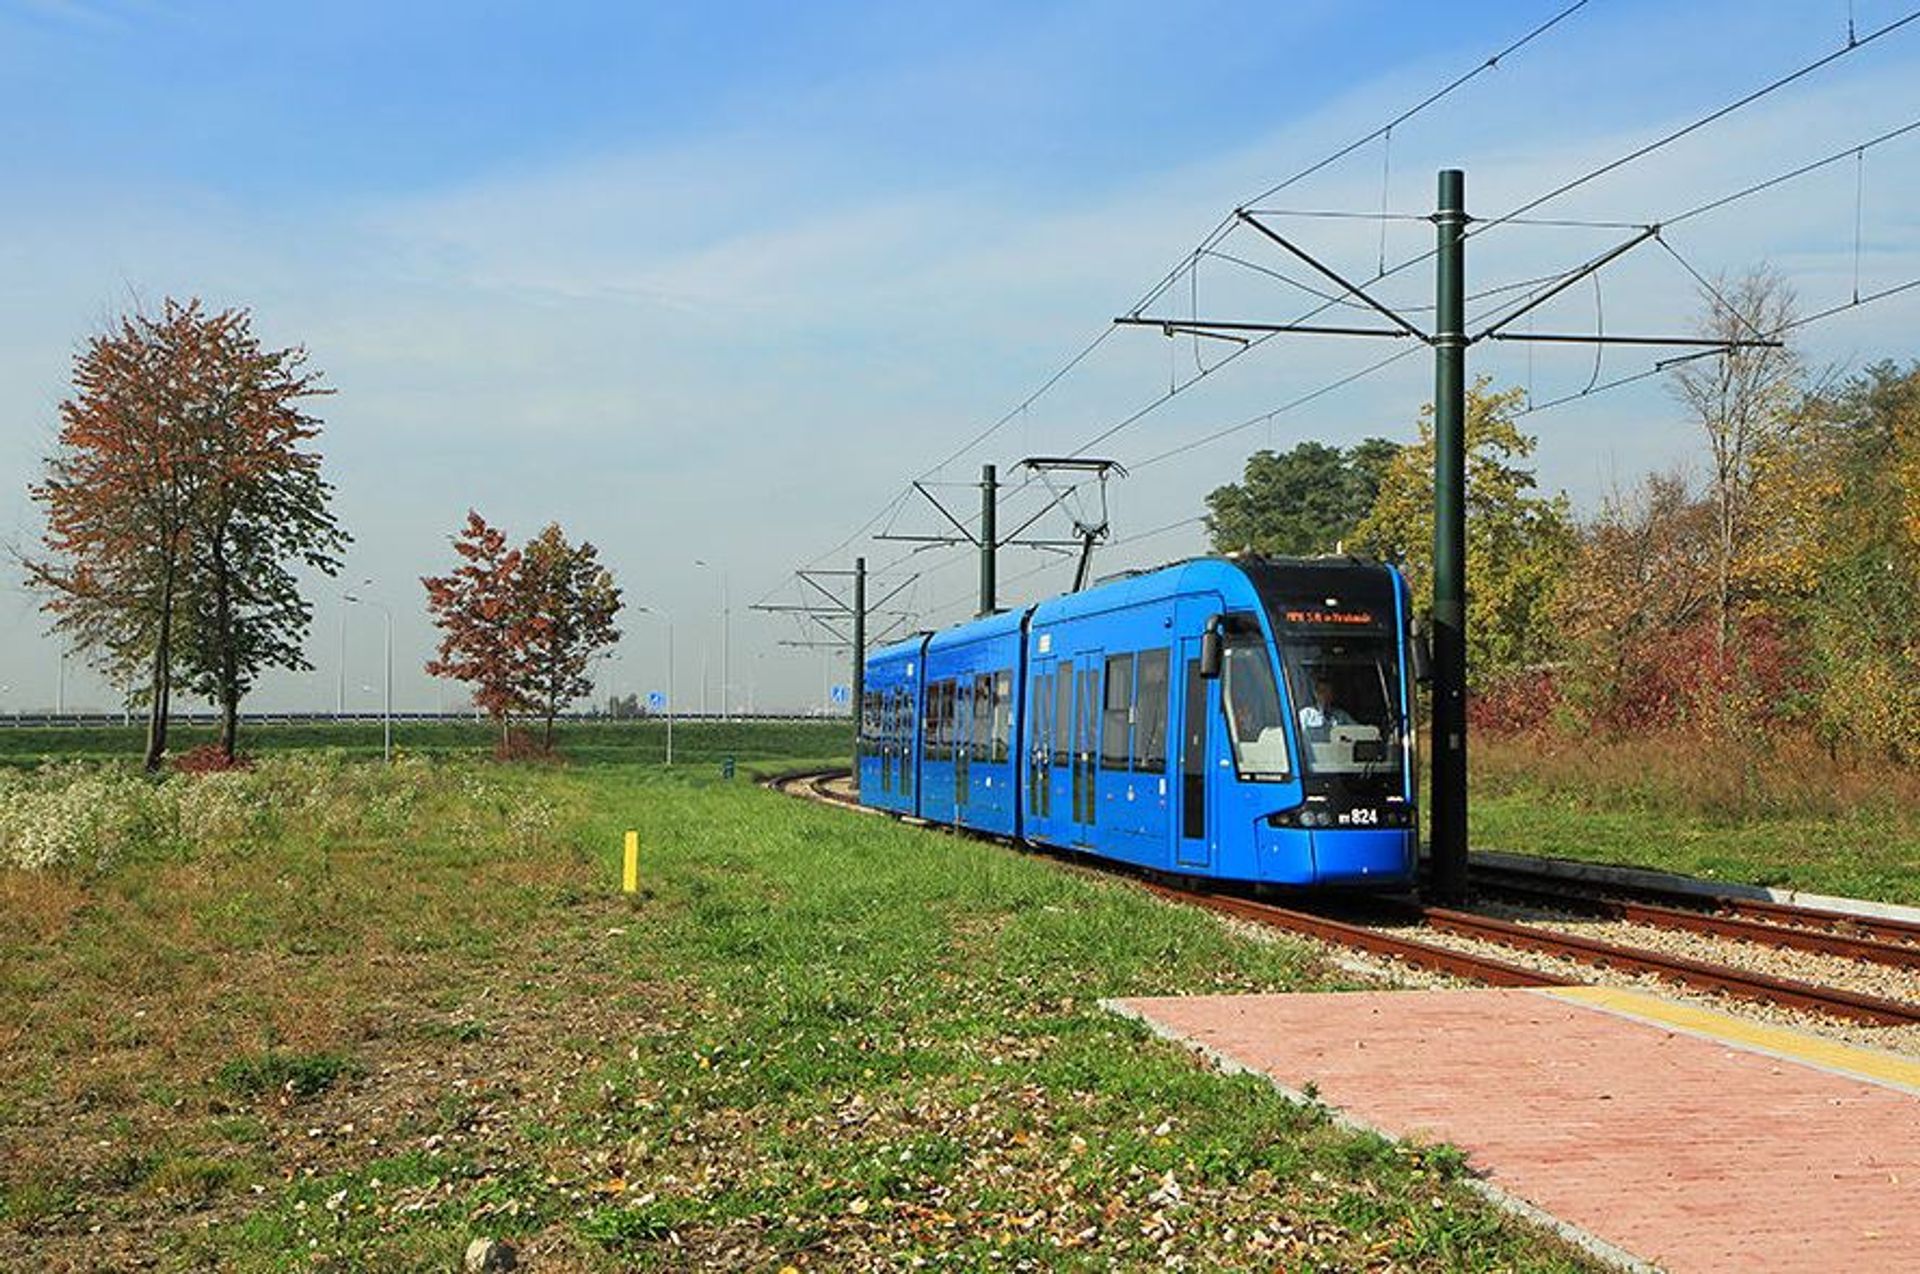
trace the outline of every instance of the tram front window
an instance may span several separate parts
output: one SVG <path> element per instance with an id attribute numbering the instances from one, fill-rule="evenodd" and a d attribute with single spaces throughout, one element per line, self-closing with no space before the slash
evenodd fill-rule
<path id="1" fill-rule="evenodd" d="M 1248 779 L 1285 779 L 1290 774 L 1286 725 L 1268 647 L 1262 635 L 1257 631 L 1226 634 L 1222 648 L 1222 698 L 1229 724 L 1229 734 L 1239 776 Z"/>
<path id="2" fill-rule="evenodd" d="M 1394 648 L 1384 635 L 1351 635 L 1289 639 L 1283 654 L 1291 696 L 1299 722 L 1305 768 L 1311 773 L 1356 775 L 1397 772 L 1403 764 L 1403 732 L 1400 727 L 1397 662 Z"/>

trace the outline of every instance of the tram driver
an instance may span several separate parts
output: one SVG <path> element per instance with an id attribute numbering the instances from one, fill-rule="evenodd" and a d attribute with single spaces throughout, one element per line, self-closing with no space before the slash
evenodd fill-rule
<path id="1" fill-rule="evenodd" d="M 1311 732 L 1324 732 L 1334 726 L 1358 724 L 1355 718 L 1339 703 L 1333 681 L 1325 671 L 1315 670 L 1312 676 L 1313 700 L 1299 709 L 1300 723 L 1304 730 Z"/>

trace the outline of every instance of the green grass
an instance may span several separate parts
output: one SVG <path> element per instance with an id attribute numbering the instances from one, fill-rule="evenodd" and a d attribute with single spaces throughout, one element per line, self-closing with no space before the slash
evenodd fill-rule
<path id="1" fill-rule="evenodd" d="M 672 729 L 676 765 L 713 766 L 730 755 L 741 762 L 796 759 L 827 759 L 846 754 L 850 724 L 834 720 L 743 721 L 678 721 Z M 0 766 L 33 767 L 50 760 L 139 760 L 145 745 L 144 726 L 0 728 Z M 578 762 L 664 762 L 667 726 L 659 720 L 562 721 L 556 729 L 559 746 L 568 759 Z M 359 757 L 378 757 L 382 749 L 382 724 L 376 721 L 242 726 L 241 751 L 264 754 L 327 748 Z M 436 756 L 490 756 L 498 739 L 498 730 L 481 722 L 399 722 L 394 723 L 394 746 L 403 753 Z M 176 724 L 169 730 L 169 751 L 176 756 L 218 739 L 215 728 Z"/>
<path id="2" fill-rule="evenodd" d="M 1473 750 L 1472 842 L 1475 847 L 1677 872 L 1732 883 L 1770 886 L 1920 905 L 1920 773 L 1894 768 L 1842 764 L 1817 751 L 1786 752 L 1693 740 L 1565 741 L 1484 739 Z"/>
<path id="3" fill-rule="evenodd" d="M 243 1098 L 283 1093 L 295 1100 L 317 1096 L 355 1068 L 349 1059 L 333 1054 L 294 1054 L 271 1051 L 263 1054 L 237 1058 L 223 1065 L 215 1074 L 215 1083 L 228 1092 Z"/>
<path id="4" fill-rule="evenodd" d="M 1299 947 L 1245 940 L 1203 915 L 1012 850 L 792 801 L 696 764 L 498 767 L 451 761 L 430 770 L 402 819 L 286 819 L 262 845 L 243 831 L 187 853 L 132 859 L 105 875 L 0 872 L 0 1184 L 0 1264 L 111 1265 L 152 1253 L 163 1267 L 262 1270 L 448 1269 L 476 1234 L 512 1237 L 537 1269 L 896 1268 L 920 1258 L 938 1267 L 1160 1268 L 1176 1257 L 1198 1268 L 1578 1269 L 1579 1260 L 1487 1207 L 1457 1183 L 1458 1155 L 1350 1135 L 1247 1078 L 1224 1079 L 1095 1005 L 1101 995 L 1337 987 L 1341 980 Z M 767 738 L 720 726 L 706 743 L 772 769 L 779 753 L 832 751 L 821 728 Z M 629 827 L 642 838 L 641 894 L 618 894 L 618 844 Z M 553 813 L 530 835 L 515 813 L 536 802 Z"/>

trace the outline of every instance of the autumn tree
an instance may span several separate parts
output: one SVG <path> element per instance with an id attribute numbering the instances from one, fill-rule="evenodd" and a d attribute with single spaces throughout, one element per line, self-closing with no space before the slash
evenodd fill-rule
<path id="1" fill-rule="evenodd" d="M 302 401 L 323 392 L 300 350 L 263 350 L 243 309 L 207 314 L 198 301 L 166 300 L 160 315 L 133 314 L 92 340 L 75 360 L 75 395 L 61 404 L 59 441 L 31 495 L 45 507 L 44 557 L 28 559 L 27 573 L 61 633 L 117 684 L 135 686 L 149 713 L 145 765 L 156 770 L 163 759 L 175 680 L 222 706 L 224 747 L 231 756 L 240 700 L 264 667 L 306 667 L 300 648 L 311 613 L 299 595 L 292 565 L 330 571 L 345 537 L 331 520 L 317 455 L 306 449 L 319 424 L 301 409 Z"/>
<path id="2" fill-rule="evenodd" d="M 1723 658 L 1735 622 L 1743 558 L 1754 534 L 1753 495 L 1757 475 L 1768 454 L 1779 449 L 1790 432 L 1802 369 L 1799 357 L 1791 345 L 1744 344 L 1709 358 L 1684 361 L 1672 371 L 1672 389 L 1702 428 L 1710 457 L 1709 494 L 1716 511 L 1715 607 L 1718 651 Z M 1699 335 L 1717 342 L 1753 342 L 1775 339 L 1793 319 L 1795 296 L 1782 278 L 1766 267 L 1756 267 L 1737 277 L 1703 285 Z"/>
<path id="3" fill-rule="evenodd" d="M 299 569 L 336 575 L 347 539 L 329 508 L 332 488 L 321 476 L 321 456 L 306 447 L 319 433 L 319 421 L 299 408 L 300 400 L 323 393 L 302 349 L 267 351 L 251 333 L 243 311 L 214 315 L 205 328 L 212 359 L 232 384 L 224 409 L 210 413 L 201 424 L 204 464 L 190 518 L 190 587 L 180 671 L 183 686 L 217 705 L 221 715 L 220 751 L 230 760 L 235 756 L 240 703 L 265 668 L 311 669 L 303 648 L 313 609 L 299 588 Z"/>
<path id="4" fill-rule="evenodd" d="M 1309 439 L 1282 454 L 1262 449 L 1247 459 L 1242 482 L 1218 487 L 1207 498 L 1207 526 L 1214 549 L 1220 552 L 1247 550 L 1273 555 L 1308 555 L 1334 552 L 1372 508 L 1382 479 L 1400 446 L 1385 439 L 1370 438 L 1345 451 Z"/>
<path id="5" fill-rule="evenodd" d="M 620 635 L 613 622 L 621 606 L 620 592 L 591 543 L 570 544 L 556 522 L 532 539 L 521 552 L 519 593 L 525 642 L 520 662 L 524 698 L 544 717 L 543 747 L 551 749 L 555 718 L 572 702 L 593 690 L 588 670 L 594 657 L 615 643 Z"/>
<path id="6" fill-rule="evenodd" d="M 469 683 L 475 706 L 488 714 L 500 728 L 503 749 L 507 745 L 511 714 L 529 706 L 522 693 L 525 637 L 520 592 L 520 549 L 510 547 L 503 532 L 487 523 L 477 512 L 469 510 L 466 526 L 452 540 L 460 564 L 446 576 L 423 578 L 430 614 L 442 632 L 436 658 L 426 664 L 428 674 Z"/>
<path id="7" fill-rule="evenodd" d="M 1809 395 L 1791 436 L 1760 465 L 1753 491 L 1753 569 L 1774 583 L 1766 602 L 1807 636 L 1818 727 L 1826 737 L 1887 758 L 1920 761 L 1920 364 L 1879 363 L 1829 391 Z"/>
<path id="8" fill-rule="evenodd" d="M 1551 622 L 1564 644 L 1568 667 L 1561 686 L 1587 721 L 1617 729 L 1662 725 L 1694 713 L 1693 688 L 1701 672 L 1694 658 L 1703 625 L 1715 620 L 1717 519 L 1714 503 L 1695 494 L 1683 473 L 1672 471 L 1647 475 L 1635 489 L 1610 495 L 1596 516 L 1578 530 L 1578 546 L 1568 568 L 1568 586 L 1558 590 L 1550 609 Z"/>
<path id="9" fill-rule="evenodd" d="M 1513 414 L 1524 395 L 1518 388 L 1494 393 L 1484 377 L 1468 391 L 1466 421 L 1466 555 L 1469 676 L 1477 686 L 1550 658 L 1555 644 L 1547 610 L 1575 545 L 1566 498 L 1538 496 L 1534 471 L 1526 463 L 1537 443 L 1513 424 Z M 1386 467 L 1373 507 L 1353 532 L 1358 547 L 1403 565 L 1418 609 L 1431 610 L 1435 447 L 1431 405 L 1422 408 L 1418 442 L 1400 449 Z"/>
<path id="10" fill-rule="evenodd" d="M 511 716 L 517 712 L 537 715 L 544 721 L 543 746 L 551 748 L 556 716 L 593 688 L 588 672 L 593 658 L 619 639 L 613 623 L 621 604 L 619 591 L 591 543 L 570 544 L 558 524 L 552 524 L 521 548 L 509 547 L 505 535 L 471 510 L 466 527 L 453 541 L 461 562 L 448 576 L 425 578 L 429 609 L 443 633 L 437 657 L 427 665 L 428 673 L 471 683 L 475 702 L 499 723 L 503 753 L 510 745 Z"/>

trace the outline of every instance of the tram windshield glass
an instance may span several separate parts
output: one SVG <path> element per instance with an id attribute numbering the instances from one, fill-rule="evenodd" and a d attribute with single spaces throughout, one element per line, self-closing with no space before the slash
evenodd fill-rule
<path id="1" fill-rule="evenodd" d="M 1282 657 L 1299 730 L 1304 770 L 1319 774 L 1370 775 L 1398 773 L 1404 763 L 1404 731 L 1401 717 L 1396 650 L 1386 633 L 1355 632 L 1324 635 L 1291 634 L 1282 645 Z"/>
<path id="2" fill-rule="evenodd" d="M 1244 779 L 1275 780 L 1288 778 L 1290 771 L 1286 725 L 1268 645 L 1256 626 L 1250 631 L 1228 631 L 1222 643 L 1222 700 L 1230 727 L 1228 732 L 1239 774 Z"/>

